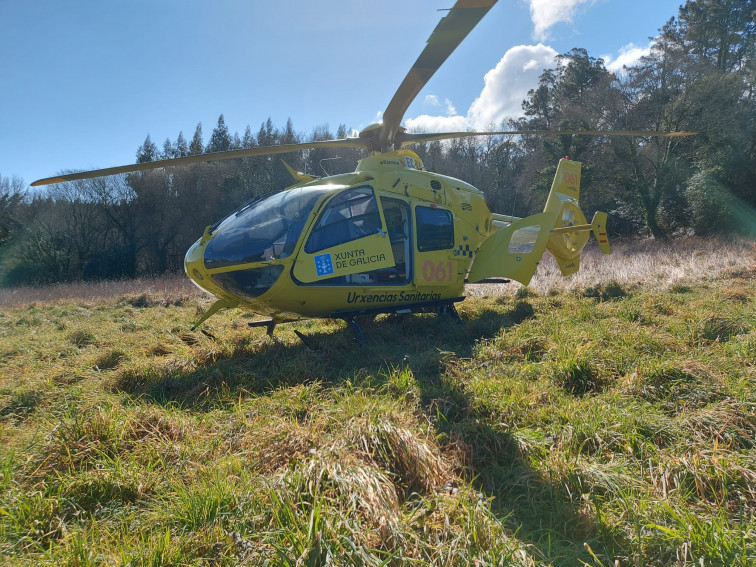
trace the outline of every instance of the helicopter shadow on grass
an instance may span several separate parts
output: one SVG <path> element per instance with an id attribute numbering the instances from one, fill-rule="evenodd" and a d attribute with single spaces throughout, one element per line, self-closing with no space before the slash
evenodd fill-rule
<path id="1" fill-rule="evenodd" d="M 114 390 L 127 394 L 144 402 L 162 405 L 175 404 L 192 411 L 205 411 L 237 400 L 246 395 L 263 395 L 279 388 L 318 382 L 325 386 L 336 385 L 360 376 L 374 376 L 379 383 L 381 375 L 396 368 L 408 367 L 422 380 L 436 381 L 441 372 L 443 360 L 449 357 L 470 358 L 478 342 L 495 336 L 502 330 L 517 324 L 534 315 L 532 307 L 521 301 L 512 309 L 488 310 L 467 318 L 461 325 L 451 317 L 430 314 L 412 315 L 391 315 L 360 319 L 366 341 L 365 345 L 360 347 L 350 326 L 340 321 L 316 324 L 306 321 L 280 327 L 275 332 L 283 338 L 267 339 L 261 330 L 249 330 L 260 339 L 232 345 L 228 348 L 213 348 L 215 339 L 206 339 L 195 345 L 195 360 L 189 364 L 174 362 L 150 365 L 121 371 L 115 381 Z M 295 328 L 306 336 L 307 345 L 292 334 Z"/>
<path id="2" fill-rule="evenodd" d="M 409 366 L 415 374 L 425 376 L 438 375 L 443 357 L 450 355 L 461 358 L 471 356 L 477 340 L 493 337 L 501 328 L 515 324 L 532 314 L 532 307 L 529 313 L 504 314 L 492 311 L 481 314 L 460 326 L 450 317 L 427 314 L 419 315 L 395 315 L 359 319 L 367 342 L 361 348 L 351 327 L 339 320 L 315 325 L 306 321 L 276 328 L 277 338 L 267 339 L 262 330 L 249 330 L 260 339 L 232 344 L 230 348 L 214 348 L 214 341 L 201 339 L 194 346 L 195 360 L 188 364 L 170 361 L 120 371 L 112 388 L 145 403 L 177 405 L 190 411 L 206 411 L 238 400 L 239 396 L 262 395 L 281 388 L 318 382 L 325 386 L 336 385 L 359 376 L 379 375 L 392 369 Z M 293 335 L 294 328 L 306 336 L 307 345 Z"/>
<path id="3" fill-rule="evenodd" d="M 453 367 L 458 360 L 474 358 L 477 345 L 537 315 L 526 300 L 470 314 L 463 310 L 463 324 L 459 325 L 452 317 L 431 315 L 385 316 L 361 322 L 367 343 L 360 348 L 351 327 L 335 321 L 327 331 L 309 332 L 306 323 L 297 325 L 320 350 L 316 352 L 298 340 L 286 342 L 263 339 L 254 352 L 242 347 L 225 358 L 208 360 L 194 368 L 148 377 L 122 374 L 115 388 L 145 403 L 176 404 L 190 411 L 204 411 L 237 402 L 240 396 L 267 395 L 279 389 L 316 382 L 325 387 L 336 386 L 347 381 L 357 384 L 364 379 L 377 390 L 386 385 L 392 370 L 410 368 L 419 389 L 422 406 L 439 434 L 458 449 L 464 460 L 461 473 L 474 487 L 493 499 L 493 511 L 518 533 L 518 538 L 537 547 L 550 562 L 569 564 L 592 560 L 581 543 L 596 535 L 597 528 L 549 478 L 531 466 L 527 452 L 515 435 L 491 423 L 491 418 L 476 408 L 462 380 L 453 377 Z M 611 542 L 598 540 L 599 548 L 612 549 Z"/>

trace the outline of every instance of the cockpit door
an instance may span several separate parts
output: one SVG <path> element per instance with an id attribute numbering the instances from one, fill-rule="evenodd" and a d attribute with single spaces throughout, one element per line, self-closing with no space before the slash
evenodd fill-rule
<path id="1" fill-rule="evenodd" d="M 373 187 L 363 186 L 347 189 L 333 197 L 321 211 L 306 238 L 305 243 L 296 259 L 293 272 L 295 278 L 302 283 L 350 283 L 340 279 L 355 274 L 392 267 L 395 263 L 384 217 Z"/>

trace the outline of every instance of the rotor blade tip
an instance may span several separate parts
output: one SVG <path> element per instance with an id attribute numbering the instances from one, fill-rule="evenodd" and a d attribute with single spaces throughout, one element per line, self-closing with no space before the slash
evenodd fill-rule
<path id="1" fill-rule="evenodd" d="M 46 178 L 37 180 L 31 183 L 30 186 L 35 187 L 40 186 L 57 183 L 64 181 L 63 177 L 54 177 L 50 178 Z"/>

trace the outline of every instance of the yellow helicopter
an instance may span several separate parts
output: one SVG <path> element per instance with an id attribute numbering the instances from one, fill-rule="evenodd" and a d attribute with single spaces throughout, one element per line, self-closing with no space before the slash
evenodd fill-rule
<path id="1" fill-rule="evenodd" d="M 418 155 L 405 146 L 423 142 L 469 136 L 515 134 L 562 134 L 662 136 L 690 135 L 686 132 L 545 132 L 523 131 L 411 134 L 399 125 L 408 107 L 430 78 L 497 0 L 458 0 L 432 33 L 427 44 L 385 110 L 382 122 L 368 126 L 357 137 L 219 152 L 62 175 L 36 181 L 33 186 L 199 162 L 284 153 L 320 147 L 360 147 L 373 153 L 359 162 L 355 172 L 318 179 L 289 169 L 296 183 L 282 192 L 247 202 L 224 219 L 207 228 L 185 255 L 185 273 L 201 288 L 219 298 L 195 324 L 195 329 L 220 310 L 237 307 L 269 317 L 249 325 L 266 327 L 270 336 L 277 323 L 319 317 L 344 319 L 352 325 L 360 342 L 365 341 L 355 317 L 368 314 L 434 311 L 458 317 L 454 304 L 464 298 L 465 283 L 507 278 L 528 285 L 546 249 L 552 254 L 565 276 L 579 270 L 581 253 L 592 231 L 604 253 L 611 253 L 606 230 L 607 213 L 597 212 L 589 224 L 579 206 L 581 163 L 561 159 L 543 212 L 520 218 L 490 212 L 482 192 L 464 181 L 426 171 Z"/>

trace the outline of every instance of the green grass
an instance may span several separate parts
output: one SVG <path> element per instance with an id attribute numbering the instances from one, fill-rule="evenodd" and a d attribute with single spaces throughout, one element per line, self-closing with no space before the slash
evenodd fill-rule
<path id="1" fill-rule="evenodd" d="M 0 318 L 0 553 L 8 564 L 124 565 L 604 565 L 750 565 L 756 562 L 756 292 L 753 271 L 742 271 L 669 285 L 598 282 L 542 293 L 534 290 L 466 300 L 460 307 L 463 327 L 436 316 L 382 317 L 363 323 L 367 344 L 360 349 L 346 324 L 327 320 L 280 326 L 273 341 L 260 329 L 248 330 L 245 316 L 236 310 L 210 319 L 205 327 L 215 338 L 187 330 L 205 303 L 196 298 L 151 292 L 113 298 L 29 303 L 3 308 Z M 296 327 L 322 348 L 312 352 L 293 334 Z"/>

